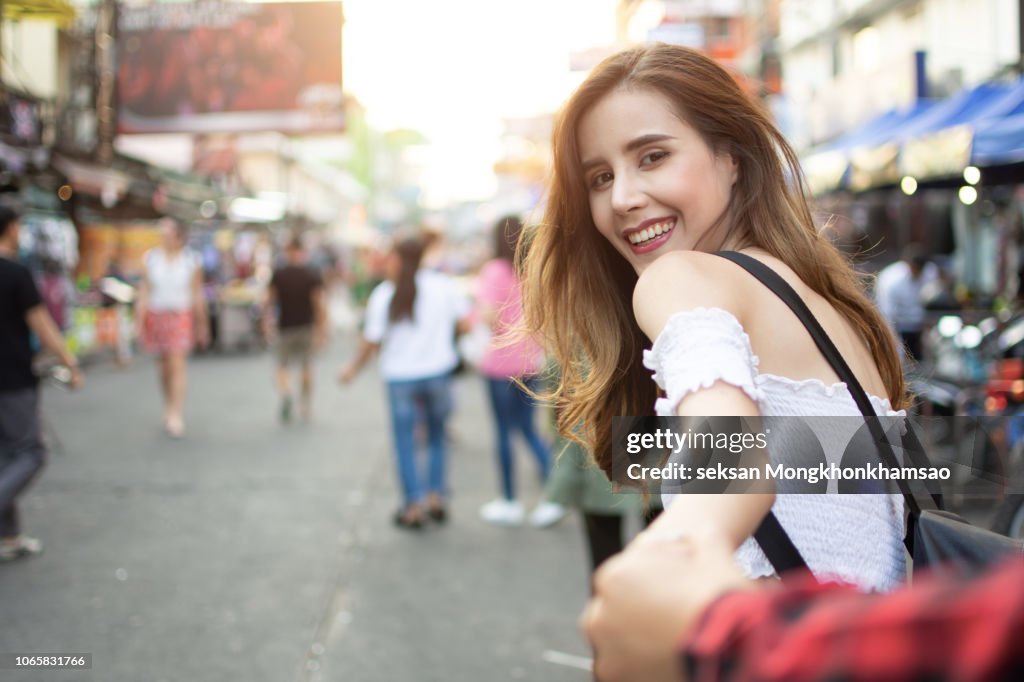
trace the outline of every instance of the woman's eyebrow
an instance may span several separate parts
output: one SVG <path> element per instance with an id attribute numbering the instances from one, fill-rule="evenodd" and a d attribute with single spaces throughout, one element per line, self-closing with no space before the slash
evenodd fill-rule
<path id="1" fill-rule="evenodd" d="M 637 137 L 631 140 L 624 145 L 623 151 L 627 153 L 633 151 L 646 145 L 666 140 L 675 139 L 673 136 L 666 134 L 646 134 Z M 586 171 L 603 163 L 602 159 L 592 159 L 582 162 L 582 169 Z"/>
<path id="2" fill-rule="evenodd" d="M 647 134 L 635 138 L 627 143 L 624 148 L 624 152 L 629 152 L 649 144 L 671 139 L 676 139 L 672 136 L 667 134 Z"/>

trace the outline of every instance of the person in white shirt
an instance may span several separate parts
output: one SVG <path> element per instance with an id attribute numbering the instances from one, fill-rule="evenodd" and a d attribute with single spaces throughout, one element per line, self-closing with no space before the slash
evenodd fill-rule
<path id="1" fill-rule="evenodd" d="M 875 291 L 876 302 L 882 314 L 902 342 L 907 356 L 915 361 L 922 358 L 922 331 L 925 319 L 925 306 L 923 290 L 938 279 L 938 270 L 934 263 L 928 261 L 920 245 L 916 243 L 910 243 L 902 251 L 900 260 L 882 269 L 878 274 Z"/>
<path id="2" fill-rule="evenodd" d="M 362 338 L 356 357 L 339 373 L 339 382 L 349 384 L 370 359 L 379 352 L 381 374 L 387 388 L 397 462 L 404 503 L 393 518 L 397 526 L 408 529 L 420 529 L 426 515 L 440 523 L 446 519 L 445 499 L 447 446 L 445 424 L 452 408 L 451 381 L 458 359 L 455 343 L 456 331 L 465 331 L 468 326 L 469 302 L 446 275 L 420 268 L 424 248 L 422 240 L 416 237 L 399 240 L 387 260 L 388 279 L 375 288 L 368 301 Z M 416 465 L 416 428 L 424 421 L 427 433 L 428 475 L 424 483 Z"/>
<path id="3" fill-rule="evenodd" d="M 194 344 L 205 348 L 209 339 L 208 319 L 202 288 L 202 273 L 198 256 L 187 248 L 187 231 L 182 223 L 170 217 L 160 220 L 161 246 L 148 251 L 144 258 L 145 269 L 139 288 L 135 314 L 138 336 L 146 350 L 157 355 L 159 359 L 161 389 L 164 401 L 164 429 L 171 437 L 179 438 L 184 435 L 183 407 L 186 389 L 186 360 Z"/>

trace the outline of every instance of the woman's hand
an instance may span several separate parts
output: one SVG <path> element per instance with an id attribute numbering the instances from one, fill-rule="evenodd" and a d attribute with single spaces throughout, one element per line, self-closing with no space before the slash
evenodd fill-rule
<path id="1" fill-rule="evenodd" d="M 378 343 L 371 342 L 362 337 L 355 358 L 338 373 L 338 380 L 342 385 L 346 385 L 354 379 L 370 359 L 376 354 L 380 347 Z"/>
<path id="2" fill-rule="evenodd" d="M 201 322 L 196 325 L 195 332 L 195 340 L 198 347 L 204 350 L 210 344 L 210 332 L 208 324 Z"/>
<path id="3" fill-rule="evenodd" d="M 355 363 L 351 363 L 341 369 L 337 377 L 340 384 L 344 386 L 352 382 L 359 372 L 359 368 Z"/>
<path id="4" fill-rule="evenodd" d="M 134 338 L 140 341 L 143 337 L 145 332 L 145 320 L 146 314 L 144 310 L 137 309 L 134 315 L 133 323 L 134 333 Z"/>
<path id="5" fill-rule="evenodd" d="M 705 537 L 656 540 L 630 544 L 624 552 L 606 561 L 594 576 L 594 594 L 580 619 L 580 625 L 594 650 L 594 677 L 601 682 L 675 682 L 684 679 L 680 643 L 709 604 L 722 594 L 737 589 L 756 589 L 758 585 L 745 577 L 736 565 L 726 538 Z"/>
<path id="6" fill-rule="evenodd" d="M 327 327 L 325 324 L 314 325 L 313 334 L 313 346 L 315 350 L 322 350 L 327 344 L 329 337 Z"/>

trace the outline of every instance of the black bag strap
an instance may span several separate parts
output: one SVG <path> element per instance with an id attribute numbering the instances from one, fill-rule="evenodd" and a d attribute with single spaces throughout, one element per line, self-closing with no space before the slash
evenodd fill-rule
<path id="1" fill-rule="evenodd" d="M 784 576 L 787 572 L 808 568 L 806 562 L 773 512 L 769 511 L 756 530 L 753 536 L 760 547 L 779 576 Z"/>
<path id="2" fill-rule="evenodd" d="M 737 252 L 719 252 L 718 255 L 740 266 L 778 296 L 794 313 L 805 327 L 820 351 L 841 380 L 845 383 L 858 408 L 861 412 L 878 447 L 879 456 L 888 467 L 899 468 L 899 463 L 877 417 L 869 398 L 843 357 L 808 307 L 787 282 L 773 270 L 756 258 Z M 898 479 L 897 484 L 912 515 L 919 516 L 921 512 L 920 505 L 904 480 Z M 912 430 L 908 428 L 906 438 L 912 447 L 906 449 L 907 454 L 915 457 L 922 451 Z M 941 499 L 935 498 L 936 506 L 941 506 Z"/>
<path id="3" fill-rule="evenodd" d="M 791 309 L 807 330 L 815 344 L 841 380 L 845 382 L 850 393 L 865 419 L 872 436 L 878 447 L 878 455 L 887 466 L 898 466 L 892 447 L 880 425 L 869 398 L 843 357 L 801 298 L 783 278 L 757 259 L 738 252 L 719 252 L 718 254 L 746 270 L 780 298 Z M 779 575 L 795 568 L 805 568 L 806 564 L 771 510 L 755 533 L 754 537 Z M 921 512 L 921 507 L 905 482 L 899 478 L 898 485 L 910 512 L 904 541 L 909 551 L 913 551 L 913 527 Z M 904 437 L 905 451 L 914 461 L 924 452 L 912 428 L 907 427 Z M 937 509 L 943 508 L 941 495 L 932 494 Z M 921 466 L 916 460 L 915 466 Z"/>

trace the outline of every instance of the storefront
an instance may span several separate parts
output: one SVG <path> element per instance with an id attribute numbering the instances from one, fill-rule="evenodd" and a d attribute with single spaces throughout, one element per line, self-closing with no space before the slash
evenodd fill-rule
<path id="1" fill-rule="evenodd" d="M 896 258 L 902 246 L 911 241 L 921 243 L 952 276 L 958 297 L 967 305 L 1010 306 L 1020 295 L 1021 234 L 1024 212 L 1024 80 L 987 82 L 942 101 L 921 101 L 906 109 L 887 112 L 808 155 L 803 164 L 808 180 L 822 210 L 846 209 L 837 222 L 852 224 L 854 233 L 874 252 L 872 269 Z"/>

